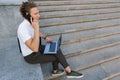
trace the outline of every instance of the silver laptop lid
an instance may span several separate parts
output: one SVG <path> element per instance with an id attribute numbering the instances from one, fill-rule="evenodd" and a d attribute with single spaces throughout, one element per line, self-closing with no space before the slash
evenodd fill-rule
<path id="1" fill-rule="evenodd" d="M 57 50 L 60 48 L 62 40 L 62 35 L 61 33 L 58 41 L 58 45 Z"/>

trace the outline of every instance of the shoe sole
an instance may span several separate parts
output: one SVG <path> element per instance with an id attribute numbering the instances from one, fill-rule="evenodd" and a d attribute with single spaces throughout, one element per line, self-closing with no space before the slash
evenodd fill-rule
<path id="1" fill-rule="evenodd" d="M 67 78 L 81 78 L 85 76 L 83 76 L 67 76 Z"/>

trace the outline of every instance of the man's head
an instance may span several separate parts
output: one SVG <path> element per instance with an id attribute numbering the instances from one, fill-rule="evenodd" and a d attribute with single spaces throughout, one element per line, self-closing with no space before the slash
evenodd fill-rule
<path id="1" fill-rule="evenodd" d="M 28 15 L 29 15 L 35 20 L 39 20 L 40 18 L 39 10 L 36 4 L 32 2 L 23 2 L 20 8 L 21 15 L 26 19 L 28 19 Z"/>

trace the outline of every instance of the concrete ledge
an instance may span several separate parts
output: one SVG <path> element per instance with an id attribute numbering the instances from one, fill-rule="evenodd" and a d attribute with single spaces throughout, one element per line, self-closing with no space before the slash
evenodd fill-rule
<path id="1" fill-rule="evenodd" d="M 29 1 L 27 0 L 0 0 L 0 6 L 3 5 L 19 5 L 24 1 Z"/>
<path id="2" fill-rule="evenodd" d="M 40 6 L 55 6 L 68 5 L 80 5 L 93 4 L 105 4 L 118 3 L 120 2 L 119 0 L 113 0 L 115 1 L 111 0 L 102 1 L 100 0 L 101 1 L 97 0 L 99 1 L 94 0 L 90 1 L 92 0 L 88 1 L 74 1 L 60 0 L 31 0 L 36 3 Z M 16 5 L 14 6 L 19 5 L 24 1 L 29 1 L 27 0 L 8 0 L 10 1 L 6 0 L 0 0 L 0 5 L 5 5 L 10 6 L 11 5 L 13 6 Z"/>
<path id="3" fill-rule="evenodd" d="M 0 64 L 1 62 L 0 66 L 1 70 L 0 71 L 0 80 L 43 80 L 43 76 L 40 64 L 29 64 L 26 62 L 25 61 L 23 57 L 19 52 L 17 44 L 17 41 L 14 37 L 14 41 L 11 41 L 15 43 L 10 43 L 14 45 L 7 46 L 7 44 L 5 44 L 6 46 L 6 48 L 2 49 L 0 49 Z M 2 47 L 1 45 L 0 47 Z M 8 39 L 9 41 L 9 38 Z"/>

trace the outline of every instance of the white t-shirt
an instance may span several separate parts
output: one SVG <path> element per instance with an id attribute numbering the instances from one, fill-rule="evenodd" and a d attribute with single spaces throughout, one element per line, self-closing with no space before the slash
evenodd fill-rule
<path id="1" fill-rule="evenodd" d="M 28 46 L 24 43 L 31 38 L 35 37 L 34 36 L 34 30 L 30 23 L 25 19 L 24 20 L 20 25 L 19 25 L 17 33 L 18 38 L 19 38 L 21 49 L 23 56 L 26 56 L 32 53 L 33 51 L 28 47 L 26 47 Z"/>

